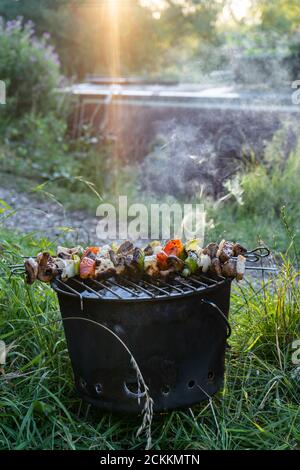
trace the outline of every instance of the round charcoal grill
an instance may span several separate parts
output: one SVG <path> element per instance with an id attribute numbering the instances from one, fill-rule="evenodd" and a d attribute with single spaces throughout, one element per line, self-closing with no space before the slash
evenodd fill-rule
<path id="1" fill-rule="evenodd" d="M 108 329 L 117 335 L 128 347 L 135 359 L 149 388 L 149 393 L 154 401 L 154 410 L 159 411 L 192 405 L 209 397 L 219 390 L 223 382 L 226 341 L 230 334 L 230 327 L 227 319 L 229 310 L 231 281 L 222 277 L 213 277 L 201 275 L 186 279 L 178 277 L 168 282 L 133 281 L 122 279 L 111 279 L 100 282 L 95 280 L 83 281 L 75 278 L 64 282 L 57 279 L 52 285 L 58 296 L 69 351 L 78 392 L 84 400 L 103 409 L 114 411 L 126 411 L 139 412 L 143 409 L 145 393 L 138 383 L 136 372 L 132 367 L 129 354 L 119 340 Z M 98 326 L 95 322 L 105 327 Z"/>
<path id="2" fill-rule="evenodd" d="M 154 410 L 159 411 L 190 406 L 210 397 L 221 388 L 224 375 L 224 359 L 227 340 L 231 333 L 228 317 L 230 300 L 231 280 L 223 277 L 200 274 L 185 279 L 179 276 L 172 280 L 152 282 L 144 280 L 137 282 L 121 278 L 102 281 L 71 278 L 66 283 L 57 278 L 52 284 L 58 298 L 77 389 L 81 397 L 89 403 L 106 410 L 140 412 L 145 404 L 145 393 L 137 380 L 137 374 L 131 364 L 129 349 L 139 367 L 154 402 Z M 245 254 L 248 268 L 278 272 L 276 267 L 254 267 L 253 263 L 271 254 L 266 247 L 259 247 Z M 24 274 L 24 264 L 10 265 L 11 274 Z"/>

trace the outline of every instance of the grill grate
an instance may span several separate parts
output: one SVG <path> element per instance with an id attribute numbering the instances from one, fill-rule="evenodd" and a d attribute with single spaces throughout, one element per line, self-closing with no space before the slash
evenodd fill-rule
<path id="1" fill-rule="evenodd" d="M 138 300 L 167 299 L 175 297 L 189 296 L 195 293 L 202 292 L 213 289 L 218 286 L 232 281 L 222 276 L 215 276 L 201 274 L 191 276 L 187 279 L 179 275 L 174 279 L 166 281 L 161 280 L 153 281 L 144 279 L 136 282 L 123 277 L 113 278 L 101 281 L 92 279 L 90 280 L 84 280 L 77 278 L 72 278 L 65 282 L 57 278 L 52 282 L 52 286 L 55 291 L 72 296 L 76 296 L 80 298 L 81 304 L 83 299 L 119 300 Z M 278 267 L 255 267 L 248 263 L 254 263 L 269 256 L 270 252 L 268 248 L 261 246 L 244 254 L 247 260 L 246 269 L 257 270 L 278 271 Z M 11 275 L 24 273 L 24 264 L 9 265 Z M 29 256 L 22 256 L 23 260 Z"/>
<path id="2" fill-rule="evenodd" d="M 145 280 L 133 281 L 123 277 L 113 278 L 101 281 L 92 279 L 84 280 L 76 278 L 72 278 L 65 282 L 59 279 L 53 280 L 52 287 L 56 291 L 73 296 L 77 296 L 81 299 L 122 300 L 139 300 L 166 299 L 192 295 L 192 294 L 213 289 L 218 286 L 230 281 L 222 276 L 209 277 L 202 274 L 192 276 L 188 279 L 178 276 L 171 280 L 166 281 L 160 280 L 155 281 Z"/>

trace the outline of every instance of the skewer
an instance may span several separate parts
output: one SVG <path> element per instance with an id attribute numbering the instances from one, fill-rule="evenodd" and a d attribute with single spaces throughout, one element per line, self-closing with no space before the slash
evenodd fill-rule
<path id="1" fill-rule="evenodd" d="M 249 270 L 255 270 L 266 271 L 275 272 L 279 272 L 280 269 L 276 267 L 272 266 L 273 267 L 253 266 L 247 266 L 246 264 L 246 269 Z"/>
<path id="2" fill-rule="evenodd" d="M 267 247 L 263 246 L 259 246 L 251 250 L 247 251 L 244 255 L 246 259 L 246 264 L 245 269 L 250 270 L 254 270 L 252 271 L 258 270 L 262 272 L 266 271 L 273 272 L 278 272 L 279 268 L 275 266 L 267 267 L 269 266 L 252 266 L 248 264 L 257 262 L 270 255 L 270 251 Z M 25 274 L 24 269 L 24 263 L 15 263 L 17 264 L 12 264 L 7 267 L 11 269 L 11 275 L 21 275 Z M 36 259 L 36 256 L 19 256 L 25 260 L 31 258 Z M 144 290 L 142 286 L 138 286 L 138 289 L 148 293 L 146 288 Z M 232 257 L 233 260 L 237 260 L 237 257 Z M 5 276 L 5 273 L 0 273 L 1 276 Z M 130 281 L 126 280 L 127 283 L 130 284 Z M 146 280 L 144 283 L 146 287 Z M 184 283 L 179 283 L 182 285 Z"/>

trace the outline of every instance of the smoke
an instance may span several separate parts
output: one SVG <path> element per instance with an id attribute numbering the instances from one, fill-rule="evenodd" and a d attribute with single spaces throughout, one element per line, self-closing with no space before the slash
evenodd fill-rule
<path id="1" fill-rule="evenodd" d="M 228 191 L 228 180 L 238 181 L 234 177 L 244 171 L 256 162 L 263 161 L 267 142 L 271 141 L 278 130 L 282 129 L 285 137 L 285 141 L 282 152 L 287 156 L 295 144 L 295 128 L 291 125 L 296 119 L 291 116 L 275 114 L 270 111 L 251 111 L 246 108 L 237 110 L 228 110 L 224 111 L 213 109 L 192 111 L 188 110 L 180 113 L 177 118 L 173 118 L 166 122 L 160 121 L 156 123 L 157 133 L 156 144 L 153 149 L 140 164 L 139 180 L 142 190 L 148 194 L 163 195 L 170 195 L 180 200 L 198 198 L 202 195 L 211 196 L 214 200 L 223 197 Z"/>

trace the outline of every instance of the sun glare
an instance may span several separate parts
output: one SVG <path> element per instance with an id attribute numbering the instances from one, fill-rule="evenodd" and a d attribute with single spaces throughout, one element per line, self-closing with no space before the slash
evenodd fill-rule
<path id="1" fill-rule="evenodd" d="M 231 0 L 225 5 L 220 17 L 220 23 L 230 23 L 235 20 L 238 21 L 246 20 L 249 15 L 252 3 L 251 0 Z"/>
<path id="2" fill-rule="evenodd" d="M 110 70 L 110 76 L 120 76 L 120 47 L 119 14 L 119 6 L 118 4 L 119 0 L 108 0 L 107 9 L 108 18 L 109 26 L 109 35 L 108 42 L 110 49 L 111 53 Z"/>

